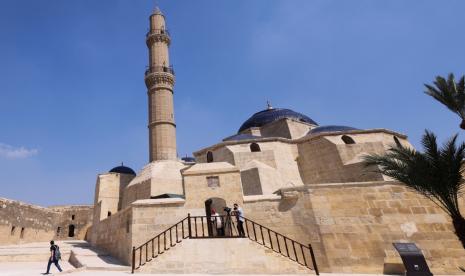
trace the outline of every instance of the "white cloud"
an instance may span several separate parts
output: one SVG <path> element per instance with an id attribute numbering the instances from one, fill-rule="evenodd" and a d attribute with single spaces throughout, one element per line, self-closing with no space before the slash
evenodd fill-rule
<path id="1" fill-rule="evenodd" d="M 15 147 L 7 144 L 1 143 L 0 144 L 0 157 L 4 157 L 12 159 L 22 159 L 30 157 L 39 153 L 37 149 L 28 149 L 24 147 Z"/>

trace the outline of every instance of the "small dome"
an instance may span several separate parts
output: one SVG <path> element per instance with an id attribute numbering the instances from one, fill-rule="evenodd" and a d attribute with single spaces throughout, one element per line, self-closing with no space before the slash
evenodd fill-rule
<path id="1" fill-rule="evenodd" d="M 196 162 L 196 159 L 195 158 L 190 156 L 186 156 L 186 157 L 181 158 L 182 161 L 191 163 L 192 162 Z"/>
<path id="2" fill-rule="evenodd" d="M 114 168 L 109 171 L 109 172 L 116 173 L 125 174 L 136 175 L 136 173 L 131 168 L 127 167 L 122 164 L 121 166 L 114 167 Z"/>
<path id="3" fill-rule="evenodd" d="M 279 108 L 273 108 L 269 107 L 268 109 L 258 112 L 254 114 L 248 119 L 243 123 L 238 132 L 239 133 L 249 128 L 254 127 L 260 127 L 272 122 L 285 118 L 292 119 L 311 124 L 318 125 L 317 123 L 307 116 L 289 109 Z"/>
<path id="4" fill-rule="evenodd" d="M 320 126 L 312 129 L 306 134 L 309 135 L 317 134 L 321 133 L 341 132 L 346 131 L 359 130 L 359 129 L 347 126 L 329 125 L 325 125 L 327 126 Z"/>

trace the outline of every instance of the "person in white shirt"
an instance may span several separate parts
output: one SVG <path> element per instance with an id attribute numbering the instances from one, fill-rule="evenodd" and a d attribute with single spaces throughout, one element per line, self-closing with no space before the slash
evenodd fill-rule
<path id="1" fill-rule="evenodd" d="M 245 237 L 245 233 L 243 225 L 244 221 L 245 223 L 244 213 L 242 209 L 242 208 L 239 207 L 237 203 L 234 203 L 234 214 L 236 217 L 237 225 L 237 229 L 240 237 Z"/>
<path id="2" fill-rule="evenodd" d="M 215 209 L 212 209 L 211 212 L 211 222 L 215 225 L 216 229 L 217 236 L 224 236 L 224 230 L 222 221 L 222 217 L 217 213 Z"/>

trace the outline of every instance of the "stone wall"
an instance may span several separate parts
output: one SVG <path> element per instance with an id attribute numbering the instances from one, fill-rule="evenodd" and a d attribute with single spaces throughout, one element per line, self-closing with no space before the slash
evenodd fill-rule
<path id="1" fill-rule="evenodd" d="M 59 226 L 61 230 L 56 232 L 55 239 L 60 240 L 81 240 L 85 239 L 88 232 L 88 228 L 92 225 L 93 207 L 91 206 L 57 206 L 49 208 L 61 214 L 59 217 L 58 222 L 56 226 L 57 231 Z M 70 237 L 70 227 L 74 228 L 74 236 Z"/>
<path id="2" fill-rule="evenodd" d="M 312 185 L 292 191 L 282 191 L 283 199 L 269 199 L 257 197 L 246 197 L 244 204 L 245 216 L 305 244 L 311 242 L 316 252 L 316 258 L 321 271 L 326 272 L 363 273 L 383 273 L 384 263 L 401 263 L 400 258 L 392 246 L 393 242 L 415 242 L 423 252 L 431 269 L 434 274 L 460 274 L 459 266 L 465 264 L 465 251 L 455 235 L 450 219 L 442 210 L 429 200 L 420 195 L 392 182 L 374 182 L 349 185 Z"/>
<path id="3" fill-rule="evenodd" d="M 373 181 L 380 181 L 386 178 L 381 174 L 368 171 L 363 163 L 363 155 L 375 153 L 379 154 L 385 152 L 386 148 L 394 144 L 393 135 L 382 132 L 378 133 L 358 134 L 348 134 L 355 142 L 355 144 L 345 144 L 341 138 L 343 135 L 333 135 L 321 136 L 303 142 L 298 144 L 299 157 L 298 159 L 300 174 L 304 183 L 339 183 L 350 182 Z M 410 145 L 406 139 L 399 136 L 398 140 L 406 145 Z"/>
<path id="4" fill-rule="evenodd" d="M 131 261 L 130 257 L 132 245 L 132 233 L 133 223 L 132 208 L 127 208 L 102 220 L 97 224 L 90 226 L 89 233 L 87 239 L 93 246 L 104 250 L 124 263 L 129 265 Z"/>
<path id="5" fill-rule="evenodd" d="M 397 255 L 392 245 L 393 242 L 415 242 L 423 252 L 433 273 L 438 274 L 461 274 L 457 266 L 465 264 L 465 251 L 454 233 L 453 227 L 449 218 L 443 211 L 428 199 L 399 185 L 380 185 L 341 186 L 328 186 L 324 187 L 312 186 L 311 191 L 311 203 L 331 270 L 339 272 L 378 273 L 383 272 L 383 265 L 388 259 Z"/>
<path id="6" fill-rule="evenodd" d="M 294 192 L 284 197 L 276 196 L 248 196 L 244 197 L 244 216 L 275 231 L 299 242 L 305 245 L 311 244 L 315 251 L 318 267 L 323 271 L 330 271 L 326 256 L 325 249 L 322 242 L 312 206 L 310 200 L 310 194 L 306 191 Z M 249 234 L 252 234 L 252 228 L 248 225 Z M 260 233 L 256 234 L 260 237 Z"/>
<path id="7" fill-rule="evenodd" d="M 76 239 L 81 239 L 85 237 L 87 229 L 92 221 L 92 206 L 60 206 L 47 208 L 28 204 L 18 201 L 0 198 L 0 244 L 12 244 L 55 240 Z M 70 225 L 73 225 L 74 233 L 72 237 L 69 236 Z"/>

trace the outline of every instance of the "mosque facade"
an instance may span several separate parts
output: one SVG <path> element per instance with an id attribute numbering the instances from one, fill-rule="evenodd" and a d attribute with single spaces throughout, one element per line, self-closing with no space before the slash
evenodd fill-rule
<path id="1" fill-rule="evenodd" d="M 148 98 L 149 162 L 138 173 L 123 164 L 97 176 L 93 209 L 88 218 L 91 222 L 85 237 L 93 246 L 106 251 L 126 264 L 134 262 L 134 250 L 145 244 L 150 244 L 135 252 L 137 258 L 148 259 L 149 251 L 161 250 L 156 248 L 154 237 L 188 217 L 206 217 L 205 223 L 210 222 L 212 208 L 222 215 L 227 215 L 225 208 L 237 203 L 244 211 L 245 217 L 300 244 L 312 246 L 320 272 L 371 273 L 389 273 L 402 262 L 391 243 L 397 242 L 414 242 L 421 249 L 434 273 L 457 273 L 457 267 L 465 262 L 465 252 L 454 233 L 450 219 L 440 208 L 422 196 L 363 164 L 363 155 L 375 153 L 380 154 L 396 144 L 412 147 L 406 135 L 387 129 L 359 129 L 347 126 L 319 124 L 306 115 L 290 109 L 273 107 L 269 104 L 265 109 L 254 114 L 237 128 L 237 132 L 213 145 L 197 150 L 192 158 L 178 159 L 176 148 L 176 128 L 173 103 L 175 75 L 169 59 L 169 47 L 172 41 L 163 13 L 157 8 L 149 18 L 150 29 L 146 38 L 149 59 L 145 77 Z M 224 269 L 215 272 L 226 274 L 239 271 L 243 273 L 308 273 L 297 264 L 281 263 L 277 252 L 266 252 L 260 260 L 256 260 L 259 250 L 252 241 L 241 239 L 192 239 L 178 244 L 178 228 L 176 228 L 176 245 L 168 253 L 140 267 L 139 271 L 156 272 L 198 273 L 201 269 L 199 263 L 207 264 L 201 258 L 222 247 L 231 256 L 227 261 L 236 266 L 221 265 Z M 242 253 L 229 252 L 231 247 Z M 266 270 L 257 263 L 273 268 Z M 275 242 L 279 242 L 277 233 Z"/>

